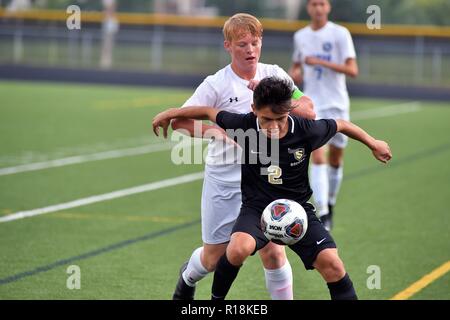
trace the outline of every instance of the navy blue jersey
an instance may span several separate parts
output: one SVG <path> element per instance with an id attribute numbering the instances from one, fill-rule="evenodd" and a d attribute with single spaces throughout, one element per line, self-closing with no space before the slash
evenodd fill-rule
<path id="1" fill-rule="evenodd" d="M 288 115 L 289 129 L 287 134 L 282 138 L 276 141 L 268 138 L 260 129 L 257 118 L 253 113 L 243 114 L 237 114 L 224 111 L 217 113 L 216 123 L 223 129 L 242 129 L 235 132 L 235 136 L 238 132 L 245 133 L 245 140 L 232 136 L 243 149 L 241 171 L 241 186 L 243 207 L 250 207 L 262 211 L 268 204 L 274 200 L 282 198 L 294 200 L 303 205 L 312 195 L 308 177 L 308 165 L 311 152 L 327 143 L 336 133 L 337 127 L 335 119 L 309 120 L 293 115 Z"/>

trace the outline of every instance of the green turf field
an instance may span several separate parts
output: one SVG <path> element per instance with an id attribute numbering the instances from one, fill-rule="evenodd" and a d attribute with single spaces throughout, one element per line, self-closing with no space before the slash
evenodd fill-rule
<path id="1" fill-rule="evenodd" d="M 191 93 L 187 90 L 15 82 L 0 82 L 0 219 L 25 211 L 43 208 L 122 190 L 121 196 L 109 199 L 95 198 L 97 202 L 60 209 L 27 218 L 0 222 L 0 299 L 170 299 L 178 276 L 179 267 L 201 243 L 199 215 L 202 180 L 199 175 L 188 175 L 202 171 L 202 165 L 176 165 L 172 163 L 170 145 L 151 134 L 151 119 L 158 112 L 168 107 L 180 105 Z M 449 218 L 447 201 L 450 196 L 450 103 L 440 103 L 363 99 L 352 99 L 352 108 L 355 122 L 377 137 L 390 142 L 394 157 L 387 167 L 375 161 L 365 147 L 355 142 L 349 144 L 345 165 L 345 178 L 336 210 L 335 228 L 332 232 L 361 299 L 389 299 L 450 260 Z M 229 294 L 228 299 L 270 299 L 265 288 L 263 270 L 257 256 L 247 260 Z M 294 275 L 295 299 L 329 299 L 328 289 L 317 272 L 305 271 L 297 256 L 288 252 Z M 450 299 L 450 274 L 446 273 L 413 295 L 409 299 Z M 79 266 L 81 273 L 81 289 L 67 289 L 68 268 L 72 265 Z M 366 284 L 371 274 L 366 272 L 370 266 L 379 266 L 381 273 L 381 288 L 369 290 Z M 199 284 L 196 299 L 208 299 L 213 276 L 209 276 Z M 143 185 L 152 190 L 127 194 L 124 190 Z M 32 163 L 48 163 L 47 169 L 24 166 Z M 47 161 L 67 158 L 76 160 L 71 164 Z M 173 181 L 170 186 L 163 186 L 160 181 Z M 192 178 L 181 184 L 180 176 Z M 94 161 L 91 154 L 103 155 Z"/>

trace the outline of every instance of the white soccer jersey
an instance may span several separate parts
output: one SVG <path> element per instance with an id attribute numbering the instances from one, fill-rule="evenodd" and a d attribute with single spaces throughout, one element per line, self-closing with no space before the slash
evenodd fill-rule
<path id="1" fill-rule="evenodd" d="M 242 79 L 232 70 L 231 65 L 228 65 L 215 74 L 207 77 L 199 86 L 194 93 L 182 106 L 206 106 L 213 107 L 235 113 L 246 113 L 251 112 L 251 106 L 253 99 L 253 91 L 248 88 L 249 81 Z M 241 179 L 240 165 L 238 162 L 240 155 L 236 152 L 231 151 L 234 147 L 228 144 L 226 149 L 223 147 L 222 142 L 213 141 L 208 144 L 208 152 L 206 158 L 205 173 L 211 178 L 217 180 L 217 182 L 227 184 L 239 184 Z M 283 69 L 276 65 L 271 65 L 259 63 L 257 67 L 257 71 L 254 80 L 261 80 L 266 77 L 275 76 L 287 79 L 293 83 L 292 79 L 289 76 Z M 224 153 L 229 153 L 226 158 Z"/>
<path id="2" fill-rule="evenodd" d="M 320 110 L 330 108 L 336 108 L 348 110 L 349 106 L 349 98 L 346 85 L 345 74 L 336 72 L 328 68 L 320 66 L 313 66 L 305 64 L 305 58 L 309 56 L 314 56 L 324 60 L 343 65 L 348 58 L 356 58 L 356 55 L 350 32 L 345 28 L 329 21 L 325 26 L 318 30 L 314 30 L 309 26 L 301 29 L 294 34 L 294 50 L 292 60 L 296 63 L 301 63 L 303 68 L 304 93 L 313 100 L 315 110 Z"/>

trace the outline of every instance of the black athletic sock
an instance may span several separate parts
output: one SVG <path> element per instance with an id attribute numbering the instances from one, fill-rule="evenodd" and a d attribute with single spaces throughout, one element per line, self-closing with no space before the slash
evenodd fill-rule
<path id="1" fill-rule="evenodd" d="M 327 283 L 330 293 L 331 299 L 334 300 L 356 300 L 358 299 L 351 280 L 347 272 L 344 277 L 338 281 L 337 282 Z"/>
<path id="2" fill-rule="evenodd" d="M 216 266 L 212 287 L 212 300 L 224 300 L 229 290 L 239 271 L 241 266 L 235 266 L 230 263 L 227 258 L 225 253 L 219 260 Z"/>

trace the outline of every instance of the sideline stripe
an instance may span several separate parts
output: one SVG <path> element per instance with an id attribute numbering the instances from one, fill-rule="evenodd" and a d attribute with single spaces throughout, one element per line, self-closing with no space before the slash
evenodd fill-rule
<path id="1" fill-rule="evenodd" d="M 351 121 L 356 120 L 362 120 L 378 118 L 387 117 L 396 115 L 420 111 L 422 108 L 421 103 L 417 101 L 405 103 L 394 105 L 388 106 L 380 108 L 373 108 L 366 110 L 358 111 L 351 113 L 350 117 Z"/>
<path id="2" fill-rule="evenodd" d="M 133 156 L 146 154 L 156 152 L 169 150 L 176 144 L 168 143 L 161 143 L 159 144 L 155 144 L 125 149 L 121 149 L 113 150 L 91 154 L 75 156 L 52 160 L 42 162 L 25 164 L 11 167 L 0 168 L 0 176 L 52 168 L 94 161 Z M 420 111 L 421 109 L 420 102 L 415 101 L 407 103 L 392 105 L 381 108 L 373 108 L 368 110 L 358 111 L 351 113 L 351 120 L 361 120 L 386 117 L 407 113 Z"/>
<path id="3" fill-rule="evenodd" d="M 412 296 L 417 293 L 436 280 L 441 277 L 445 275 L 450 269 L 450 261 L 448 261 L 442 265 L 423 277 L 419 280 L 404 290 L 395 295 L 391 300 L 404 300 L 408 299 Z"/>
<path id="4" fill-rule="evenodd" d="M 14 213 L 0 218 L 0 223 L 25 218 L 31 216 L 53 212 L 85 205 L 102 201 L 110 200 L 116 198 L 157 189 L 198 180 L 203 178 L 203 172 L 196 173 L 156 182 L 127 189 L 117 191 L 101 195 L 93 196 L 43 208 Z M 450 144 L 446 143 L 436 147 L 420 151 L 414 154 L 397 159 L 395 159 L 386 166 L 392 167 L 419 160 L 445 152 L 450 148 Z M 383 170 L 387 167 L 380 165 L 375 165 L 346 175 L 345 181 L 350 180 L 365 175 Z"/>
<path id="5" fill-rule="evenodd" d="M 86 198 L 79 199 L 72 201 L 46 207 L 14 213 L 0 218 L 0 223 L 11 221 L 44 214 L 68 209 L 78 207 L 95 203 L 114 199 L 145 192 L 163 188 L 191 182 L 202 179 L 203 179 L 204 172 L 196 172 L 198 173 L 189 174 L 169 179 L 159 181 L 147 184 L 126 189 L 119 190 L 104 194 L 91 196 Z"/>
<path id="6" fill-rule="evenodd" d="M 31 270 L 20 273 L 0 279 L 0 285 L 2 285 L 17 281 L 23 278 L 31 276 L 54 269 L 54 268 L 72 263 L 76 261 L 82 260 L 93 257 L 134 244 L 140 242 L 152 239 L 166 235 L 182 229 L 185 229 L 199 223 L 201 220 L 196 220 L 176 226 L 175 226 L 156 232 L 149 233 L 139 237 L 122 241 L 109 245 L 105 247 L 90 251 L 86 253 L 68 258 L 56 261 L 47 265 L 41 266 Z"/>
<path id="7" fill-rule="evenodd" d="M 117 158 L 140 155 L 161 151 L 170 150 L 174 145 L 170 143 L 161 143 L 159 144 L 152 144 L 139 147 L 113 150 L 91 154 L 68 157 L 64 158 L 41 162 L 27 164 L 4 168 L 0 168 L 0 176 L 9 175 L 24 172 L 33 171 L 69 165 L 101 160 Z"/>
<path id="8" fill-rule="evenodd" d="M 1 279 L 0 280 L 0 285 L 16 281 L 28 276 L 32 276 L 39 273 L 48 271 L 56 267 L 70 263 L 77 260 L 86 259 L 90 257 L 96 256 L 106 252 L 121 248 L 137 242 L 165 235 L 174 231 L 182 229 L 183 226 L 188 227 L 188 225 L 192 225 L 200 222 L 200 220 L 177 227 L 174 227 L 169 230 L 160 232 L 155 234 L 149 234 L 138 238 L 127 240 L 93 251 L 74 257 L 57 261 L 51 264 L 34 269 L 30 271 L 27 271 Z M 411 161 L 411 157 L 405 157 L 406 159 L 398 162 L 415 161 L 418 159 L 435 155 L 447 150 L 450 146 L 450 144 L 445 144 L 424 152 L 421 152 L 422 157 L 413 157 Z M 380 166 L 372 167 L 367 170 L 363 170 L 351 175 L 347 179 L 356 179 L 362 176 L 384 169 L 381 165 Z"/>

